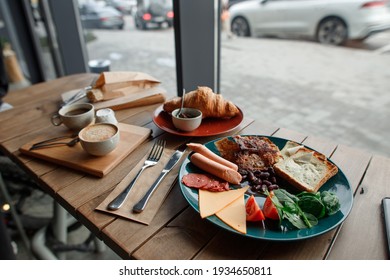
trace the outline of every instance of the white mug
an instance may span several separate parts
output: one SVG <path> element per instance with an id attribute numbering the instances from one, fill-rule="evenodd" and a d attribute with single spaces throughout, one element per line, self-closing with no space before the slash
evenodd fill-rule
<path id="1" fill-rule="evenodd" d="M 118 145 L 120 138 L 120 133 L 119 129 L 115 124 L 107 123 L 96 123 L 83 128 L 79 133 L 79 137 L 82 148 L 88 153 L 95 156 L 103 156 L 109 153 L 115 149 Z"/>
<path id="2" fill-rule="evenodd" d="M 103 108 L 105 109 L 101 109 L 96 112 L 96 118 L 95 122 L 98 123 L 106 123 L 117 124 L 118 122 L 115 116 L 115 114 L 113 110 L 109 108 Z"/>
<path id="3" fill-rule="evenodd" d="M 79 103 L 65 106 L 60 109 L 57 114 L 56 114 L 51 117 L 51 121 L 53 125 L 58 126 L 62 124 L 66 125 L 70 130 L 78 131 L 92 123 L 94 120 L 94 106 L 89 103 Z"/>

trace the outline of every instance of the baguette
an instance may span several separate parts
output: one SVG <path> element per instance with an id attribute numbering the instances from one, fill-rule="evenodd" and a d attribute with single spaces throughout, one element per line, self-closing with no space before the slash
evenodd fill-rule
<path id="1" fill-rule="evenodd" d="M 273 166 L 276 174 L 285 180 L 300 191 L 305 191 L 313 193 L 317 192 L 326 182 L 338 172 L 337 166 L 332 163 L 322 154 L 290 141 L 288 141 L 281 152 L 284 158 L 284 159 L 278 162 Z"/>

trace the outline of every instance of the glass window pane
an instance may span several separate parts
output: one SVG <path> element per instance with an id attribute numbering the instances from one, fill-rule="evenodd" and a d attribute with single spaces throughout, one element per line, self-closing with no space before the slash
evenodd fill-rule
<path id="1" fill-rule="evenodd" d="M 129 71 L 142 72 L 151 75 L 162 82 L 162 86 L 167 90 L 167 95 L 175 96 L 177 92 L 176 87 L 176 73 L 174 39 L 172 6 L 170 1 L 157 1 L 159 5 L 159 9 L 153 9 L 156 13 L 152 15 L 148 11 L 156 1 L 147 1 L 138 1 L 138 8 L 136 1 L 130 1 L 132 4 L 130 13 L 123 13 L 116 6 L 114 1 L 105 3 L 102 1 L 88 1 L 89 9 L 94 9 L 97 14 L 97 17 L 81 17 L 82 24 L 86 41 L 89 60 L 110 60 L 110 71 Z M 88 2 L 79 0 L 80 8 Z M 115 11 L 117 15 L 112 15 L 112 9 L 116 9 Z M 110 11 L 106 10 L 111 7 Z"/>
<path id="2" fill-rule="evenodd" d="M 359 147 L 379 153 L 389 155 L 390 148 L 387 139 L 390 135 L 387 123 L 390 116 L 388 108 L 390 85 L 388 73 L 390 32 L 384 29 L 390 27 L 390 13 L 388 5 L 381 1 L 314 1 L 309 0 L 269 1 L 251 0 L 247 1 L 229 1 L 231 5 L 229 10 L 231 31 L 237 35 L 230 39 L 223 30 L 221 36 L 221 93 L 242 107 L 246 115 L 261 121 L 301 132 L 305 134 L 333 139 L 337 142 Z M 335 11 L 344 16 L 335 17 Z"/>

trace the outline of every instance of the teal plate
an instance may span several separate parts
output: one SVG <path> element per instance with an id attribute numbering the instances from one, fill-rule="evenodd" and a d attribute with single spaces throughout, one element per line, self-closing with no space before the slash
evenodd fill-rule
<path id="1" fill-rule="evenodd" d="M 276 241 L 288 241 L 301 240 L 315 237 L 325 233 L 333 229 L 342 223 L 346 219 L 352 208 L 353 202 L 353 194 L 348 180 L 339 167 L 337 174 L 330 179 L 321 187 L 320 191 L 328 190 L 335 193 L 338 197 L 341 205 L 340 209 L 336 214 L 320 219 L 317 225 L 309 229 L 291 229 L 284 231 L 276 229 L 270 229 L 261 223 L 257 223 L 247 222 L 247 234 L 240 233 L 226 224 L 214 215 L 206 218 L 210 222 L 222 228 L 231 232 L 252 238 Z M 198 200 L 198 190 L 186 186 L 181 182 L 181 178 L 188 173 L 205 173 L 191 163 L 188 156 L 184 161 L 179 172 L 179 181 L 182 194 L 191 206 L 199 213 Z M 281 149 L 282 149 L 288 140 L 282 138 L 263 136 L 268 138 Z M 218 139 L 207 143 L 204 145 L 218 155 L 219 153 L 214 144 Z M 266 197 L 260 196 L 255 196 L 256 201 L 262 209 Z M 245 194 L 245 199 L 249 199 L 249 194 Z"/>

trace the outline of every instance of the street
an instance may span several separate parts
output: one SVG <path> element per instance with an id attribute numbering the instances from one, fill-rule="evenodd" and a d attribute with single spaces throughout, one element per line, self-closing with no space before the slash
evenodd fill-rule
<path id="1" fill-rule="evenodd" d="M 390 145 L 387 140 L 390 136 L 389 117 L 390 93 L 390 53 L 381 51 L 389 41 L 390 32 L 378 34 L 361 43 L 351 42 L 350 46 L 339 47 L 323 45 L 311 41 L 258 38 L 238 38 L 228 39 L 222 35 L 221 66 L 221 85 L 220 92 L 226 98 L 231 100 L 243 109 L 246 116 L 265 122 L 292 129 L 315 136 L 321 136 L 342 143 L 389 156 L 390 152 Z M 146 72 L 161 80 L 163 86 L 167 89 L 169 97 L 177 95 L 176 84 L 174 38 L 173 29 L 153 29 L 141 31 L 135 29 L 130 16 L 124 30 L 94 30 L 93 34 L 98 38 L 87 45 L 90 59 L 111 59 L 111 71 L 137 71 Z"/>

